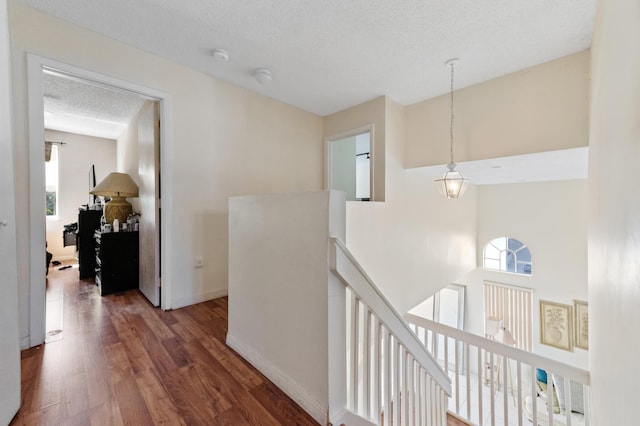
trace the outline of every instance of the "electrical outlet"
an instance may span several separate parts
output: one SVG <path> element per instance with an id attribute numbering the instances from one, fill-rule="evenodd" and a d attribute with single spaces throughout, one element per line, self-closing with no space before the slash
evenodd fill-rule
<path id="1" fill-rule="evenodd" d="M 203 266 L 203 258 L 201 256 L 197 256 L 195 259 L 195 268 L 202 268 Z"/>

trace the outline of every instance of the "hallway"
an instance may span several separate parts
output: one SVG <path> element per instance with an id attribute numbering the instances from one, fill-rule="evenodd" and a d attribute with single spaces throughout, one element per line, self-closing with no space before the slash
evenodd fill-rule
<path id="1" fill-rule="evenodd" d="M 100 297 L 92 280 L 78 280 L 77 268 L 50 267 L 47 291 L 63 295 L 63 330 L 50 342 L 22 352 L 22 407 L 10 425 L 152 425 L 156 424 L 179 425 L 315 425 L 314 420 L 268 380 L 224 344 L 227 328 L 227 298 L 222 298 L 176 310 L 164 312 L 151 306 L 138 290 Z"/>

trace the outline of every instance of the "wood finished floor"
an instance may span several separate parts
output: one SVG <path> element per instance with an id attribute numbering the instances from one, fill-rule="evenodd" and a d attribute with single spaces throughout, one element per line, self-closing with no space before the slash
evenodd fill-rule
<path id="1" fill-rule="evenodd" d="M 10 425 L 318 425 L 315 421 L 265 377 L 224 344 L 227 327 L 227 299 L 223 298 L 172 311 L 164 312 L 151 306 L 137 290 L 101 297 L 92 281 L 79 281 L 77 269 L 61 270 L 53 266 L 49 273 L 49 291 L 62 292 L 64 297 L 62 339 L 22 352 L 22 407 Z"/>

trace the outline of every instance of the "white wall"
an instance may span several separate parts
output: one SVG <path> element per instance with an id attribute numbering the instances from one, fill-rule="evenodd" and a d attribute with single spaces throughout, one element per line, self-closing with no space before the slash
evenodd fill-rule
<path id="1" fill-rule="evenodd" d="M 467 285 L 465 330 L 483 336 L 484 320 L 483 281 L 489 281 L 533 289 L 533 349 L 535 353 L 584 369 L 588 369 L 588 352 L 577 347 L 571 352 L 541 344 L 539 332 L 539 299 L 572 305 L 574 300 L 587 301 L 587 184 L 585 180 L 566 181 L 478 186 L 478 205 L 477 240 L 478 268 L 456 282 Z M 482 270 L 483 245 L 496 237 L 514 237 L 529 247 L 532 257 L 532 276 L 526 276 Z"/>
<path id="2" fill-rule="evenodd" d="M 0 206 L 0 236 L 0 267 L 2 271 L 0 290 L 0 322 L 3 326 L 2 341 L 0 348 L 0 424 L 9 424 L 20 407 L 21 395 L 21 378 L 18 325 L 18 293 L 16 243 L 16 222 L 14 178 L 13 151 L 12 141 L 14 140 L 12 114 L 11 93 L 6 93 L 3 88 L 3 96 L 0 96 L 0 153 L 0 196 L 2 200 Z M 7 4 L 6 0 L 0 0 L 0 87 L 7 88 L 12 86 Z"/>
<path id="3" fill-rule="evenodd" d="M 589 107 L 589 50 L 572 55 L 456 91 L 454 101 L 455 107 L 454 152 L 455 160 L 459 162 L 588 146 Z M 444 95 L 406 107 L 407 130 L 406 167 L 416 167 L 449 163 L 449 157 L 449 95 Z M 462 60 L 456 68 L 456 75 L 465 74 L 467 65 Z"/>
<path id="4" fill-rule="evenodd" d="M 405 132 L 404 109 L 389 99 L 385 99 L 384 115 L 385 119 L 386 167 L 386 199 L 385 203 L 371 202 L 347 202 L 347 246 L 391 303 L 400 313 L 404 313 L 437 291 L 464 275 L 476 266 L 475 238 L 476 234 L 476 189 L 471 185 L 463 198 L 458 200 L 441 199 L 431 178 L 415 170 L 407 170 L 403 168 Z M 340 118 L 347 123 L 353 108 L 344 112 L 345 116 Z"/>
<path id="5" fill-rule="evenodd" d="M 227 343 L 253 364 L 297 402 L 321 424 L 325 424 L 328 407 L 328 237 L 333 236 L 344 240 L 344 192 L 323 191 L 306 193 L 257 196 L 232 197 L 229 202 L 229 323 Z"/>
<path id="6" fill-rule="evenodd" d="M 116 168 L 118 172 L 126 173 L 130 175 L 135 182 L 139 185 L 140 179 L 138 169 L 139 160 L 138 147 L 138 123 L 140 115 L 144 109 L 145 104 L 132 119 L 131 121 L 116 141 Z M 131 203 L 134 211 L 140 212 L 140 203 L 138 198 L 134 197 L 126 200 Z"/>
<path id="7" fill-rule="evenodd" d="M 58 214 L 57 219 L 47 218 L 46 229 L 46 237 L 48 244 L 48 251 L 52 253 L 55 259 L 71 259 L 75 255 L 76 245 L 63 247 L 63 233 L 64 225 L 77 222 L 78 218 L 78 208 L 82 205 L 86 205 L 89 201 L 89 173 L 91 165 L 95 165 L 97 184 L 111 172 L 116 170 L 116 144 L 114 140 L 51 130 L 45 130 L 45 139 L 49 141 L 61 141 L 65 144 L 58 147 L 59 175 Z"/>
<path id="8" fill-rule="evenodd" d="M 635 46 L 640 37 L 640 3 L 632 0 L 600 0 L 597 4 L 596 25 L 593 39 L 591 128 L 589 182 L 589 277 L 590 357 L 592 385 L 593 415 L 592 425 L 629 425 L 638 423 L 636 397 L 640 375 L 638 360 L 640 352 L 640 334 L 637 329 L 640 318 L 640 191 L 638 193 L 640 145 L 640 54 Z"/>
<path id="9" fill-rule="evenodd" d="M 268 193 L 320 189 L 322 184 L 323 144 L 322 119 L 312 114 L 223 82 L 155 56 L 41 13 L 14 0 L 10 0 L 10 9 L 14 83 L 15 129 L 16 204 L 19 211 L 29 212 L 29 163 L 27 109 L 27 92 L 25 54 L 31 52 L 65 63 L 163 92 L 170 97 L 172 107 L 166 125 L 168 132 L 163 151 L 173 168 L 164 172 L 169 178 L 163 182 L 163 188 L 171 188 L 171 195 L 162 201 L 171 203 L 173 215 L 163 217 L 164 235 L 171 235 L 172 258 L 162 266 L 171 272 L 163 277 L 163 282 L 172 281 L 173 308 L 227 294 L 228 220 L 227 200 L 229 196 L 256 193 Z M 20 289 L 21 336 L 29 334 L 29 215 L 22 214 L 18 223 L 18 266 Z M 195 270 L 194 261 L 195 256 L 203 256 L 204 268 Z"/>
<path id="10" fill-rule="evenodd" d="M 347 200 L 356 200 L 356 146 L 356 138 L 353 136 L 330 142 L 331 162 L 331 189 L 340 190 L 346 192 Z"/>

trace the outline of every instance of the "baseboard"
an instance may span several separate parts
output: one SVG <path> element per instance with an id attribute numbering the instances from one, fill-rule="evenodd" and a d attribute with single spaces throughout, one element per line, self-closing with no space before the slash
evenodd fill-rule
<path id="1" fill-rule="evenodd" d="M 199 303 L 218 298 L 223 297 L 228 295 L 228 289 L 218 289 L 195 295 L 187 297 L 173 297 L 171 309 L 177 309 Z"/>
<path id="2" fill-rule="evenodd" d="M 309 395 L 306 390 L 277 368 L 265 360 L 253 349 L 236 338 L 228 332 L 226 341 L 227 345 L 233 349 L 250 363 L 307 412 L 315 420 L 322 425 L 327 423 L 327 407 Z"/>

